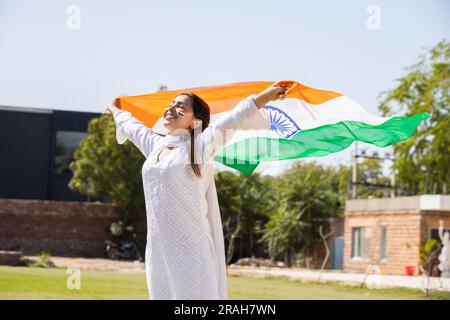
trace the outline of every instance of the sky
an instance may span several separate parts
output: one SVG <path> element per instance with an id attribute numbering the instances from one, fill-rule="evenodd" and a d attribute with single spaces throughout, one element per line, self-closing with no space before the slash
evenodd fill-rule
<path id="1" fill-rule="evenodd" d="M 169 90 L 208 85 L 247 81 L 274 81 L 291 79 L 312 87 L 340 92 L 352 98 L 373 114 L 379 114 L 377 108 L 380 93 L 395 86 L 395 80 L 405 74 L 405 67 L 414 64 L 420 55 L 443 39 L 450 39 L 450 0 L 409 0 L 373 1 L 357 0 L 329 1 L 320 0 L 312 1 L 287 0 L 283 1 L 169 1 L 64 1 L 0 0 L 0 105 L 98 112 L 102 112 L 109 101 L 119 95 L 135 95 L 153 92 L 165 84 Z M 314 160 L 326 164 L 348 164 L 350 148 L 343 152 Z M 288 162 L 265 165 L 261 170 L 282 170 Z"/>

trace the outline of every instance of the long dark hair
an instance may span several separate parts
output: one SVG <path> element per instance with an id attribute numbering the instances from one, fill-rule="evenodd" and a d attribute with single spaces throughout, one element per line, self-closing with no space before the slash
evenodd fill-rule
<path id="1" fill-rule="evenodd" d="M 193 93 L 181 93 L 180 95 L 188 96 L 191 100 L 194 116 L 198 119 L 202 121 L 202 132 L 209 126 L 210 120 L 210 109 L 207 103 L 197 95 Z M 201 172 L 198 164 L 194 160 L 194 130 L 190 130 L 191 140 L 191 147 L 190 154 L 191 166 L 194 172 L 197 177 L 201 177 Z"/>

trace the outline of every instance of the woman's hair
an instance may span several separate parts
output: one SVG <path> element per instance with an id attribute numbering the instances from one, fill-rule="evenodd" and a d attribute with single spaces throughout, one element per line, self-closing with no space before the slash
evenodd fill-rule
<path id="1" fill-rule="evenodd" d="M 205 101 L 195 94 L 191 93 L 181 93 L 180 95 L 188 96 L 191 100 L 194 116 L 202 122 L 202 132 L 207 128 L 210 122 L 210 109 L 208 105 Z M 191 130 L 191 147 L 190 154 L 191 166 L 194 172 L 197 177 L 201 177 L 201 174 L 199 166 L 194 160 L 194 130 Z"/>

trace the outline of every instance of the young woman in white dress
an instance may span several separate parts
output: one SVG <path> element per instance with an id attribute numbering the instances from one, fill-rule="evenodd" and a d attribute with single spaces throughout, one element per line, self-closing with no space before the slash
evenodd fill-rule
<path id="1" fill-rule="evenodd" d="M 168 133 L 165 137 L 156 133 L 137 119 L 128 111 L 119 109 L 114 103 L 107 107 L 107 111 L 113 114 L 116 127 L 116 135 L 119 145 L 129 139 L 142 153 L 146 159 L 142 168 L 142 175 L 147 218 L 147 242 L 145 256 L 147 282 L 150 299 L 228 299 L 224 242 L 223 233 L 214 179 L 213 158 L 232 137 L 235 130 L 270 129 L 270 117 L 263 107 L 270 101 L 285 98 L 287 87 L 276 84 L 259 93 L 250 95 L 217 120 L 210 123 L 210 111 L 207 103 L 193 93 L 186 93 L 176 96 L 163 113 L 163 124 Z"/>

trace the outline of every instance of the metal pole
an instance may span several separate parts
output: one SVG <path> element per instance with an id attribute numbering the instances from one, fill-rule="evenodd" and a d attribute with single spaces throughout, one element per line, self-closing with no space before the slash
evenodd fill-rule
<path id="1" fill-rule="evenodd" d="M 395 198 L 396 194 L 395 196 L 395 172 L 393 167 L 391 170 L 391 192 L 390 194 L 391 198 Z M 394 165 L 393 163 L 392 166 Z"/>
<path id="2" fill-rule="evenodd" d="M 357 183 L 357 155 L 358 150 L 357 146 L 357 142 L 355 142 L 355 146 L 354 153 L 352 159 L 352 199 L 356 199 L 357 195 L 356 183 Z"/>

